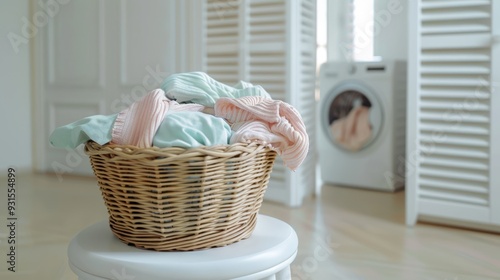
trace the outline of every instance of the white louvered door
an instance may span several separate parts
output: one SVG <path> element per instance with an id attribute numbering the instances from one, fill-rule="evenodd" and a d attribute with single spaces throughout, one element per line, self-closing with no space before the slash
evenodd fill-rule
<path id="1" fill-rule="evenodd" d="M 407 223 L 412 225 L 419 219 L 441 218 L 447 222 L 466 222 L 468 226 L 500 225 L 500 100 L 499 96 L 500 68 L 499 28 L 500 2 L 491 0 L 422 0 L 410 2 L 410 40 L 408 89 L 409 95 L 407 158 Z"/>
<path id="2" fill-rule="evenodd" d="M 205 4 L 205 19 L 206 25 L 202 31 L 205 33 L 205 68 L 213 78 L 223 83 L 230 85 L 236 84 L 240 79 L 241 72 L 240 67 L 239 49 L 240 35 L 240 18 L 239 13 L 241 1 L 237 0 L 231 1 L 208 0 Z"/>
<path id="3" fill-rule="evenodd" d="M 246 81 L 263 86 L 274 98 L 290 103 L 301 113 L 310 137 L 310 153 L 301 167 L 296 172 L 288 171 L 278 157 L 272 173 L 266 198 L 293 206 L 300 205 L 304 196 L 315 188 L 315 168 L 316 160 L 314 135 L 315 131 L 314 107 L 315 65 L 316 39 L 315 32 L 316 0 L 240 0 L 228 1 L 206 0 L 206 52 L 205 71 L 214 78 L 229 85 L 234 85 L 240 80 Z"/>

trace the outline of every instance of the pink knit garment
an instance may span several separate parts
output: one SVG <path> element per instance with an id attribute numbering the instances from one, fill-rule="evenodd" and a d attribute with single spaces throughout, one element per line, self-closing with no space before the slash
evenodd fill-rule
<path id="1" fill-rule="evenodd" d="M 151 147 L 153 142 L 154 135 L 168 112 L 181 111 L 200 111 L 204 109 L 204 105 L 192 104 L 181 105 L 174 101 L 172 101 L 165 97 L 165 92 L 160 89 L 155 89 L 138 101 L 133 103 L 132 105 L 119 113 L 114 123 L 112 131 L 112 142 L 116 144 L 125 145 L 132 145 L 141 148 Z"/>
<path id="2" fill-rule="evenodd" d="M 262 97 L 252 96 L 248 96 L 236 99 L 226 98 L 221 98 L 217 100 L 214 108 L 216 116 L 224 118 L 232 124 L 232 129 L 234 132 L 229 143 L 246 142 L 256 142 L 267 145 L 278 152 L 281 156 L 286 166 L 292 170 L 296 170 L 304 160 L 307 155 L 309 147 L 309 140 L 305 126 L 300 115 L 295 108 L 288 104 L 279 100 L 274 100 Z"/>

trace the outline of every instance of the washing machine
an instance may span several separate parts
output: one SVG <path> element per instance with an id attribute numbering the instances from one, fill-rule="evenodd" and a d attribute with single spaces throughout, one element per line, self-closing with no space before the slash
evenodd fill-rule
<path id="1" fill-rule="evenodd" d="M 321 176 L 324 183 L 377 190 L 394 191 L 404 186 L 405 167 L 406 95 L 406 63 L 402 61 L 375 61 L 371 62 L 328 62 L 322 65 L 320 72 L 320 99 L 318 105 L 318 147 Z"/>

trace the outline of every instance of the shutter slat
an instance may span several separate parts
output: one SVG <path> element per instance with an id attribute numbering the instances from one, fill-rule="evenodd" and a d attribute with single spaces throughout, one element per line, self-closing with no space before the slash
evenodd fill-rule
<path id="1" fill-rule="evenodd" d="M 441 119 L 447 120 L 453 124 L 460 122 L 469 123 L 481 123 L 486 125 L 490 122 L 490 118 L 486 115 L 476 114 L 471 114 L 470 112 L 463 110 L 458 110 L 454 112 L 453 111 L 444 113 L 442 112 L 422 112 L 420 115 L 420 119 L 423 121 L 433 121 Z"/>
<path id="2" fill-rule="evenodd" d="M 249 47 L 251 54 L 250 52 L 251 55 L 258 54 L 263 54 L 263 55 L 267 54 L 269 56 L 271 53 L 272 55 L 279 54 L 283 54 L 283 51 L 286 47 L 286 43 L 281 41 L 273 42 L 263 41 L 265 42 L 260 42 L 256 43 L 250 42 Z M 281 39 L 279 38 L 284 38 L 284 34 L 279 34 L 276 38 Z M 251 38 L 251 40 L 256 40 L 253 38 Z"/>
<path id="3" fill-rule="evenodd" d="M 256 66 L 252 67 L 252 71 L 254 72 L 267 73 L 275 73 L 283 75 L 283 66 L 281 65 L 276 66 L 270 65 L 262 65 L 256 64 Z"/>
<path id="4" fill-rule="evenodd" d="M 461 191 L 472 192 L 480 194 L 488 194 L 489 192 L 486 184 L 481 184 L 476 182 L 454 181 L 438 179 L 436 178 L 426 177 L 420 179 L 420 185 L 427 187 L 432 187 L 451 190 L 452 191 L 458 190 Z"/>
<path id="5" fill-rule="evenodd" d="M 281 4 L 283 4 L 283 1 L 286 1 L 284 0 L 252 0 L 252 5 L 256 6 L 259 5 Z"/>
<path id="6" fill-rule="evenodd" d="M 268 24 L 272 23 L 284 25 L 286 21 L 286 19 L 284 15 L 278 14 L 280 15 L 276 15 L 272 14 L 274 15 L 260 15 L 259 17 L 253 18 L 250 19 L 250 23 L 253 24 L 259 24 L 268 23 Z"/>
<path id="7" fill-rule="evenodd" d="M 238 30 L 238 27 L 236 26 L 232 26 L 228 27 L 225 26 L 217 28 L 212 28 L 207 30 L 207 34 L 210 38 L 212 36 L 229 35 L 233 34 L 233 36 L 237 36 L 234 34 L 237 34 Z"/>
<path id="8" fill-rule="evenodd" d="M 431 85 L 438 86 L 463 86 L 478 87 L 482 81 L 479 78 L 481 77 L 472 78 L 474 77 L 455 77 L 457 78 L 451 77 L 443 78 L 432 76 L 426 76 L 421 78 L 421 84 L 424 85 L 433 86 Z M 489 86 L 489 82 L 487 80 L 486 83 L 483 83 L 482 86 L 487 87 Z"/>
<path id="9" fill-rule="evenodd" d="M 209 56 L 211 57 L 207 57 L 207 63 L 212 64 L 234 64 L 238 63 L 238 61 L 236 57 L 232 57 L 214 56 Z"/>
<path id="10" fill-rule="evenodd" d="M 421 17 L 423 22 L 430 21 L 439 21 L 458 20 L 481 19 L 486 19 L 490 17 L 489 13 L 478 11 L 459 11 L 459 12 L 437 13 L 433 13 L 425 14 Z"/>
<path id="11" fill-rule="evenodd" d="M 455 158 L 451 157 L 449 158 L 427 157 L 423 163 L 423 165 L 430 166 L 450 167 L 474 170 L 483 171 L 488 171 L 488 164 L 486 161 L 476 162 L 459 161 Z"/>
<path id="12" fill-rule="evenodd" d="M 428 54 L 423 54 L 421 57 L 422 62 L 455 62 L 459 61 L 460 62 L 486 62 L 490 61 L 490 57 L 486 54 L 453 54 L 447 53 L 449 54 L 444 54 L 440 53 L 442 54 L 434 54 L 436 55 Z"/>
<path id="13" fill-rule="evenodd" d="M 491 1 L 487 0 L 480 0 L 458 1 L 442 0 L 440 1 L 422 1 L 421 5 L 423 10 L 430 9 L 442 9 L 447 8 L 468 7 L 472 7 L 489 6 Z"/>
<path id="14" fill-rule="evenodd" d="M 486 183 L 488 182 L 489 177 L 485 175 L 477 173 L 467 173 L 460 169 L 455 170 L 451 169 L 448 170 L 444 169 L 440 169 L 435 167 L 431 168 L 423 166 L 422 165 L 419 172 L 423 175 L 430 176 L 434 176 L 440 178 L 451 178 L 469 180 Z"/>
<path id="15" fill-rule="evenodd" d="M 210 67 L 210 71 L 216 73 L 225 73 L 230 72 L 234 70 L 234 66 L 232 65 L 215 65 Z"/>
<path id="16" fill-rule="evenodd" d="M 472 100 L 479 99 L 488 99 L 490 96 L 489 92 L 484 91 L 479 89 L 475 90 L 468 90 L 461 88 L 457 89 L 457 88 L 442 88 L 438 89 L 421 89 L 421 96 L 424 98 L 459 98 L 466 101 L 468 97 Z"/>
<path id="17" fill-rule="evenodd" d="M 281 26 L 271 25 L 272 26 L 266 25 L 256 25 L 249 28 L 249 29 L 251 33 L 257 33 L 255 34 L 262 33 L 273 33 L 273 32 L 277 33 L 281 33 L 282 29 L 282 27 Z"/>
<path id="18" fill-rule="evenodd" d="M 422 44 L 421 46 L 423 50 L 444 49 L 453 50 L 457 49 L 460 50 L 464 50 L 476 48 L 485 48 L 489 49 L 491 46 L 491 34 L 487 33 L 481 34 L 469 34 L 465 33 L 463 34 L 448 34 L 430 35 L 426 35 L 422 36 Z"/>
<path id="19" fill-rule="evenodd" d="M 476 147 L 481 148 L 486 148 L 489 146 L 489 142 L 487 139 L 475 138 L 456 137 L 449 134 L 445 135 L 440 132 L 436 133 L 429 133 L 431 134 L 422 133 L 421 140 L 422 145 L 429 146 L 433 145 L 437 142 L 442 142 L 446 141 L 447 144 L 452 145 L 457 145 L 466 146 L 474 148 Z"/>
<path id="20" fill-rule="evenodd" d="M 471 125 L 467 126 L 465 124 L 455 123 L 444 124 L 442 123 L 430 123 L 422 121 L 420 128 L 425 131 L 440 131 L 446 133 L 455 133 L 453 132 L 460 133 L 478 135 L 488 135 L 490 130 L 486 127 L 475 126 Z"/>
<path id="21" fill-rule="evenodd" d="M 269 3 L 269 5 L 252 5 L 252 11 L 250 11 L 254 14 L 262 15 L 275 14 L 279 15 L 282 14 L 283 10 L 283 7 L 280 2 L 279 4 L 281 5 L 274 5 L 274 3 Z"/>
<path id="22" fill-rule="evenodd" d="M 422 100 L 420 103 L 420 109 L 429 109 L 442 110 L 443 114 L 447 114 L 453 110 L 455 105 L 456 106 L 462 104 L 468 100 L 461 100 L 459 101 L 451 99 L 450 100 L 442 101 L 432 101 Z M 472 110 L 480 112 L 488 112 L 490 108 L 489 108 L 488 104 L 478 102 L 480 101 L 476 99 L 476 103 L 472 106 L 474 107 L 469 107 L 468 111 Z"/>
<path id="23" fill-rule="evenodd" d="M 224 55 L 227 57 L 231 56 L 236 56 L 237 52 L 237 45 L 229 44 L 212 44 L 214 45 L 207 46 L 207 52 L 208 54 L 217 56 Z"/>
<path id="24" fill-rule="evenodd" d="M 478 33 L 483 32 L 487 32 L 490 30 L 489 27 L 484 25 L 471 23 L 472 24 L 461 24 L 463 25 L 455 24 L 446 26 L 442 25 L 431 25 L 423 26 L 421 29 L 422 34 L 430 34 L 451 33 L 462 33 L 467 32 L 471 33 L 474 32 Z"/>
<path id="25" fill-rule="evenodd" d="M 433 154 L 441 156 L 457 156 L 466 158 L 470 158 L 476 160 L 488 159 L 489 155 L 487 151 L 486 150 L 476 149 L 477 150 L 471 149 L 467 150 L 462 148 L 439 146 L 437 145 L 433 147 L 431 143 L 429 150 L 431 150 Z"/>
<path id="26" fill-rule="evenodd" d="M 490 67 L 474 66 L 453 67 L 445 66 L 423 66 L 420 71 L 424 74 L 467 74 L 478 75 L 489 74 L 490 72 Z"/>
<path id="27" fill-rule="evenodd" d="M 283 58 L 278 56 L 275 56 L 269 55 L 267 56 L 253 56 L 252 58 L 252 62 L 262 65 L 271 65 L 282 64 L 283 62 Z"/>
<path id="28" fill-rule="evenodd" d="M 227 19 L 233 18 L 237 18 L 238 13 L 238 9 L 227 9 L 223 10 L 215 9 L 216 10 L 211 10 L 207 11 L 207 18 L 211 21 L 207 22 L 208 26 L 212 26 L 212 24 L 217 24 L 227 22 Z M 236 19 L 235 22 L 237 22 Z"/>
<path id="29" fill-rule="evenodd" d="M 456 201 L 457 202 L 469 204 L 486 205 L 489 203 L 486 197 L 480 197 L 472 196 L 466 193 L 462 194 L 458 194 L 454 193 L 425 189 L 420 190 L 420 195 L 425 198 L 428 198 L 442 200 Z"/>

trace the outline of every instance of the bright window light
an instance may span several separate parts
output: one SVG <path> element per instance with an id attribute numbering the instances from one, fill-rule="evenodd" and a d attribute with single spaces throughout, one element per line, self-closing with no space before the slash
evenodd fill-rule
<path id="1" fill-rule="evenodd" d="M 327 15 L 326 11 L 327 0 L 317 0 L 317 25 L 316 23 L 317 29 L 317 50 L 316 55 L 317 61 L 316 65 L 318 71 L 321 64 L 327 61 Z"/>
<path id="2" fill-rule="evenodd" d="M 363 61 L 372 60 L 374 55 L 373 53 L 374 45 L 374 0 L 353 0 L 353 37 L 352 59 L 356 61 Z"/>

